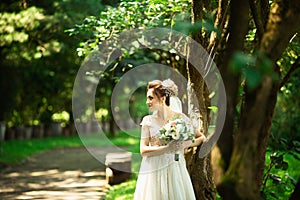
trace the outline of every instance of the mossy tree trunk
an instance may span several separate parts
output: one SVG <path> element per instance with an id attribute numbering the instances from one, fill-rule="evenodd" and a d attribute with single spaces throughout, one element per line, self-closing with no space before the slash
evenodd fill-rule
<path id="1" fill-rule="evenodd" d="M 234 137 L 233 148 L 229 164 L 222 181 L 218 188 L 223 199 L 252 199 L 260 199 L 260 186 L 262 182 L 265 159 L 266 148 L 269 135 L 278 92 L 280 88 L 281 82 L 273 79 L 270 74 L 265 74 L 259 86 L 255 90 L 251 90 L 246 86 L 244 90 L 245 94 L 242 102 L 241 113 L 239 117 L 238 129 Z M 273 66 L 272 71 L 279 75 L 279 68 L 275 62 L 280 59 L 281 55 L 287 46 L 292 36 L 300 29 L 299 24 L 291 22 L 300 20 L 300 3 L 292 1 L 277 1 L 273 6 L 270 12 L 265 28 L 259 30 L 260 38 L 256 50 L 262 52 L 271 62 Z M 236 23 L 235 26 L 241 26 Z M 262 64 L 258 62 L 257 65 Z"/>
<path id="2" fill-rule="evenodd" d="M 290 40 L 300 29 L 300 24 L 295 22 L 300 21 L 300 2 L 279 0 L 273 2 L 271 8 L 268 0 L 220 0 L 218 6 L 215 22 L 221 33 L 217 34 L 213 32 L 209 34 L 204 31 L 200 30 L 193 34 L 193 38 L 209 51 L 212 49 L 217 54 L 215 61 L 221 72 L 227 95 L 227 109 L 225 125 L 217 146 L 220 153 L 221 162 L 213 163 L 214 168 L 219 168 L 223 173 L 216 184 L 219 193 L 223 199 L 260 199 L 260 187 L 262 183 L 266 149 L 278 93 L 279 89 L 288 79 L 293 71 L 299 67 L 299 57 L 282 81 L 273 79 L 271 74 L 277 74 L 280 78 L 280 70 L 276 63 L 280 59 Z M 263 55 L 263 60 L 268 60 L 271 64 L 271 73 L 262 74 L 262 80 L 256 88 L 249 88 L 246 82 L 241 79 L 241 73 L 234 73 L 230 67 L 230 63 L 236 52 L 254 53 L 258 52 Z M 187 156 L 188 166 L 196 193 L 198 199 L 214 199 L 215 195 L 210 164 L 210 155 L 203 159 L 198 159 L 197 154 Z M 209 103 L 203 80 L 193 68 L 189 67 L 189 77 L 197 96 L 200 106 L 201 119 L 203 123 L 203 130 L 206 135 L 209 120 L 207 107 Z M 192 4 L 192 23 L 203 19 L 205 11 L 211 11 L 210 1 L 202 0 L 198 1 L 194 0 Z M 257 28 L 255 38 L 251 43 L 244 38 L 253 27 Z M 244 95 L 240 96 L 241 85 Z M 263 64 L 258 60 L 256 66 Z M 239 106 L 240 112 L 236 112 Z"/>
<path id="3" fill-rule="evenodd" d="M 216 191 L 212 176 L 211 158 L 210 154 L 203 158 L 199 158 L 199 152 L 200 148 L 194 148 L 189 151 L 186 155 L 187 165 L 188 170 L 190 174 L 194 189 L 195 193 L 197 199 L 216 199 Z M 205 82 L 203 78 L 199 73 L 197 69 L 187 63 L 187 73 L 188 79 L 196 96 L 199 106 L 199 125 L 203 133 L 207 136 L 209 124 L 209 110 L 208 108 L 210 104 L 209 95 Z M 202 19 L 204 13 L 202 11 L 204 6 L 210 6 L 201 1 L 196 1 L 192 1 L 192 19 L 193 23 L 194 23 Z M 204 36 L 202 35 L 200 30 L 194 33 L 193 39 L 200 44 L 205 43 L 206 47 L 208 44 L 207 40 L 208 35 Z M 193 99 L 191 91 L 189 94 L 189 99 Z M 193 53 L 193 48 L 188 51 Z"/>

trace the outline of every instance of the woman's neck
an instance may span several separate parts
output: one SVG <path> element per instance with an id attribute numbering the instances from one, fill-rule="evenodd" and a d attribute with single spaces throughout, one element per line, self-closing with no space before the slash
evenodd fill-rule
<path id="1" fill-rule="evenodd" d="M 165 121 L 169 120 L 172 116 L 172 112 L 170 108 L 171 107 L 165 106 L 160 110 L 158 110 L 157 114 L 159 118 L 163 120 L 164 121 Z"/>

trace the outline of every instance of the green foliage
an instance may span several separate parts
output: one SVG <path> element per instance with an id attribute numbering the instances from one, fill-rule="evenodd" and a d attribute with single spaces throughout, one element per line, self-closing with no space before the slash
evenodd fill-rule
<path id="1" fill-rule="evenodd" d="M 261 82 L 263 77 L 266 75 L 270 76 L 274 79 L 272 80 L 276 80 L 278 79 L 277 75 L 273 71 L 272 67 L 273 67 L 271 62 L 267 57 L 267 56 L 260 52 L 257 52 L 253 54 L 249 55 L 247 55 L 241 52 L 236 52 L 233 56 L 231 60 L 229 65 L 232 72 L 236 74 L 242 74 L 242 77 L 246 82 L 247 87 L 251 90 L 253 90 L 259 86 Z"/>
<path id="2" fill-rule="evenodd" d="M 62 44 L 58 42 L 56 38 L 51 39 L 45 32 L 51 33 L 53 30 L 50 24 L 58 23 L 54 17 L 45 15 L 43 13 L 43 9 L 34 7 L 31 7 L 18 13 L 1 13 L 1 18 L 0 22 L 1 26 L 0 31 L 0 47 L 12 47 L 11 49 L 7 48 L 4 55 L 4 60 L 12 65 L 17 65 L 21 66 L 23 61 L 32 61 L 39 58 L 44 57 L 50 56 L 52 53 L 61 51 Z M 41 35 L 40 32 L 45 33 L 45 35 Z"/>
<path id="3" fill-rule="evenodd" d="M 187 0 L 167 1 L 156 1 L 152 0 L 140 1 L 135 0 L 135 1 L 122 0 L 118 7 L 107 7 L 107 9 L 101 13 L 99 17 L 93 16 L 86 18 L 83 23 L 67 31 L 71 35 L 82 33 L 82 32 L 89 33 L 90 38 L 80 43 L 80 47 L 77 49 L 79 56 L 86 56 L 92 51 L 96 49 L 98 44 L 108 39 L 117 39 L 119 35 L 122 31 L 136 29 L 142 29 L 156 27 L 165 27 L 170 28 L 174 26 L 177 14 L 189 12 L 190 4 Z"/>
<path id="4" fill-rule="evenodd" d="M 145 101 L 146 103 L 146 97 L 145 93 L 146 89 L 144 88 L 143 88 L 139 89 L 140 91 L 136 91 L 132 96 L 130 100 L 130 104 L 129 111 L 130 113 L 133 118 L 139 118 L 143 116 L 144 116 L 149 113 L 149 111 L 147 107 Z M 142 89 L 144 90 L 142 91 L 140 90 Z"/>
<path id="5" fill-rule="evenodd" d="M 278 95 L 277 100 L 271 132 L 271 137 L 269 143 L 273 148 L 276 144 L 276 141 L 281 140 L 279 139 L 284 138 L 290 143 L 295 140 L 300 141 L 300 128 L 299 124 L 300 118 L 300 93 L 298 92 L 300 85 L 300 81 L 298 77 L 300 76 L 300 71 L 298 68 L 284 86 L 280 88 Z M 278 65 L 280 66 L 282 73 L 281 80 L 287 74 L 289 69 L 294 63 L 300 53 L 300 46 L 298 45 L 300 41 L 299 37 L 295 37 L 292 41 L 284 53 L 284 55 L 281 60 L 278 61 Z"/>
<path id="6" fill-rule="evenodd" d="M 1 81 L 0 82 L 1 94 L 7 98 L 1 98 L 1 107 L 5 108 L 0 110 L 0 120 L 7 120 L 9 126 L 13 126 L 21 124 L 48 123 L 51 121 L 51 117 L 54 113 L 64 111 L 71 112 L 71 102 L 73 83 L 80 61 L 75 52 L 75 50 L 81 38 L 71 38 L 63 31 L 75 23 L 79 23 L 86 16 L 98 14 L 103 7 L 99 0 L 77 1 L 79 0 L 53 1 L 41 1 L 33 0 L 27 1 L 25 6 L 21 0 L 18 4 L 11 2 L 1 2 L 0 7 L 4 11 L 0 13 L 0 50 L 2 58 L 0 62 Z"/>
<path id="7" fill-rule="evenodd" d="M 282 150 L 277 150 L 272 148 L 268 148 L 268 151 L 266 157 L 266 164 L 264 178 L 261 190 L 262 197 L 265 199 L 286 199 L 290 196 L 294 189 L 298 179 L 300 176 L 299 170 L 298 172 L 297 167 L 300 163 L 300 142 L 294 141 L 290 144 L 284 139 L 278 140 L 277 146 L 281 146 Z"/>
<path id="8" fill-rule="evenodd" d="M 174 26 L 177 15 L 183 12 L 187 12 L 190 8 L 190 4 L 187 0 L 169 1 L 155 1 L 151 0 L 143 1 L 132 1 L 124 0 L 116 7 L 108 7 L 98 16 L 94 16 L 88 17 L 80 24 L 75 25 L 75 27 L 67 30 L 70 35 L 74 37 L 78 35 L 84 34 L 87 36 L 86 40 L 82 41 L 77 49 L 79 56 L 85 57 L 93 51 L 98 49 L 99 44 L 109 41 L 111 42 L 110 46 L 117 47 L 118 45 L 118 38 L 121 32 L 134 29 L 144 29 L 154 27 L 168 27 L 170 28 Z M 139 48 L 132 45 L 132 48 L 122 49 L 123 55 L 115 61 L 109 65 L 105 72 L 91 72 L 90 76 L 96 76 L 96 74 L 101 74 L 101 84 L 98 84 L 97 97 L 101 96 L 101 99 L 96 98 L 96 104 L 97 110 L 109 108 L 110 104 L 110 94 L 108 94 L 104 91 L 111 91 L 122 75 L 126 73 L 129 70 L 144 63 L 154 62 L 158 63 L 170 61 L 170 53 L 160 52 L 159 50 L 150 52 L 146 50 L 136 50 Z M 146 112 L 145 101 L 143 95 L 138 95 L 137 99 L 134 95 L 131 99 L 131 103 L 134 103 L 130 107 L 131 113 L 133 117 L 142 117 Z"/>
<path id="9" fill-rule="evenodd" d="M 186 35 L 192 34 L 200 30 L 203 30 L 206 34 L 210 34 L 212 32 L 216 32 L 219 36 L 221 32 L 218 28 L 217 29 L 214 25 L 214 15 L 210 13 L 206 13 L 201 21 L 194 22 L 192 25 L 190 17 L 191 17 L 189 11 L 187 11 L 176 15 L 173 21 L 174 26 L 173 29 Z"/>

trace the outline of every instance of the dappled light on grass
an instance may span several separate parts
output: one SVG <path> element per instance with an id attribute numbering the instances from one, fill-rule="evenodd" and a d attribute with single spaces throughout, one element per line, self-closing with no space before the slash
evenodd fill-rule
<path id="1" fill-rule="evenodd" d="M 5 199 L 74 199 L 100 199 L 104 197 L 106 189 L 105 172 L 97 171 L 84 172 L 80 170 L 64 171 L 60 171 L 56 169 L 41 171 L 30 172 L 26 171 L 22 172 L 14 172 L 6 174 L 1 177 L 1 182 L 0 190 L 2 194 Z"/>
<path id="2" fill-rule="evenodd" d="M 84 147 L 80 148 L 62 148 L 44 152 L 36 155 L 17 165 L 12 166 L 5 169 L 0 173 L 0 187 L 1 199 L 9 200 L 22 199 L 70 199 L 74 200 L 87 199 L 104 199 L 107 188 L 107 184 L 105 170 L 105 165 L 94 158 Z M 111 152 L 111 147 L 93 147 L 93 149 L 100 157 L 104 158 L 107 152 Z"/>
<path id="3" fill-rule="evenodd" d="M 112 143 L 107 144 L 100 138 L 98 133 L 88 134 L 84 135 L 89 146 L 89 150 L 99 157 L 100 161 L 94 158 L 83 146 L 79 136 L 59 137 L 16 141 L 6 141 L 3 156 L 0 160 L 14 162 L 19 161 L 29 155 L 36 154 L 16 165 L 3 169 L 0 174 L 0 187 L 1 199 L 9 200 L 22 199 L 89 199 L 104 199 L 107 188 L 105 172 L 104 159 L 106 154 L 115 150 L 109 146 L 113 145 L 120 146 L 128 151 L 137 153 L 138 156 L 132 158 L 132 172 L 138 172 L 141 159 L 139 152 L 139 140 L 140 131 L 137 130 L 129 134 L 120 131 L 117 136 L 111 137 L 104 135 L 101 137 L 108 137 Z M 127 190 L 130 197 L 130 189 Z M 135 184 L 129 187 L 135 187 Z M 21 158 L 18 154 L 22 154 Z M 54 150 L 48 150 L 55 148 Z"/>

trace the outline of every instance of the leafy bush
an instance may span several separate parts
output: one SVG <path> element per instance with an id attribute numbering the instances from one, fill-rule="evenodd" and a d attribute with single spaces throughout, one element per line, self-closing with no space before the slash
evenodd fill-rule
<path id="1" fill-rule="evenodd" d="M 294 189 L 297 183 L 297 180 L 300 176 L 300 174 L 296 167 L 299 166 L 300 158 L 300 142 L 294 141 L 290 144 L 284 139 L 278 140 L 277 146 L 281 146 L 281 150 L 276 150 L 268 147 L 268 151 L 266 155 L 267 158 L 263 183 L 261 188 L 261 192 L 263 199 L 286 199 L 290 196 Z"/>

